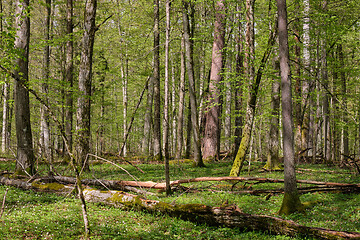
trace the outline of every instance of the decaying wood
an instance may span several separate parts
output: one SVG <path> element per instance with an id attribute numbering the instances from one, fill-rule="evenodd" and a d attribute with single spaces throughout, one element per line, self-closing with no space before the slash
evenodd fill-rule
<path id="1" fill-rule="evenodd" d="M 154 200 L 149 200 L 143 199 L 137 196 L 116 191 L 102 192 L 104 191 L 84 189 L 85 199 L 90 202 L 99 202 L 117 207 L 134 210 L 144 210 L 150 212 L 159 212 L 183 219 L 199 223 L 215 226 L 224 226 L 245 229 L 249 231 L 264 231 L 273 234 L 278 234 L 292 236 L 302 236 L 313 237 L 319 239 L 360 239 L 360 233 L 352 232 L 345 232 L 337 231 L 321 228 L 316 228 L 303 226 L 291 221 L 275 217 L 260 215 L 254 215 L 243 213 L 237 206 L 219 207 L 212 207 L 201 204 L 190 204 L 174 205 Z"/>
<path id="2" fill-rule="evenodd" d="M 118 207 L 125 209 L 137 210 L 141 210 L 149 212 L 156 212 L 203 224 L 215 226 L 224 226 L 243 229 L 249 231 L 264 231 L 271 234 L 294 236 L 302 236 L 313 237 L 319 239 L 360 239 L 360 233 L 354 232 L 347 232 L 337 231 L 321 228 L 316 228 L 300 225 L 292 221 L 281 219 L 282 218 L 260 215 L 254 215 L 243 213 L 238 207 L 233 205 L 224 207 L 212 207 L 201 204 L 182 204 L 176 205 L 153 200 L 148 200 L 135 195 L 130 194 L 119 191 L 102 191 L 87 188 L 82 191 L 87 202 L 101 203 L 107 205 Z M 20 180 L 10 179 L 0 175 L 0 184 L 15 186 L 24 189 L 30 189 L 41 191 L 43 190 L 37 186 L 43 185 L 30 183 Z"/>
<path id="3" fill-rule="evenodd" d="M 0 212 L 0 220 L 2 216 L 4 211 L 6 198 L 9 188 L 6 188 L 6 190 L 3 198 L 2 205 Z"/>
<path id="4" fill-rule="evenodd" d="M 134 187 L 158 189 L 165 189 L 165 183 L 158 183 L 150 181 L 145 182 L 135 181 L 100 180 L 83 179 L 82 182 L 83 184 L 95 186 L 104 186 L 110 189 L 117 190 L 126 190 L 126 186 L 127 187 Z M 323 182 L 307 180 L 297 180 L 298 183 L 304 184 L 308 184 L 317 185 L 318 187 L 303 188 L 299 188 L 300 192 L 304 193 L 308 192 L 321 191 L 329 191 L 352 192 L 360 192 L 360 184 L 341 183 L 327 182 Z M 196 182 L 217 181 L 222 181 L 241 182 L 248 181 L 246 182 L 254 181 L 260 183 L 282 183 L 285 181 L 282 179 L 276 179 L 253 177 L 199 177 L 199 178 L 176 180 L 171 182 L 171 186 L 175 186 L 180 185 L 186 183 Z M 75 184 L 76 179 L 72 177 L 54 176 L 54 180 L 61 182 Z M 252 194 L 269 193 L 265 190 L 256 190 L 252 191 L 243 192 Z M 283 190 L 269 190 L 270 192 L 275 193 L 279 193 Z M 132 191 L 131 189 L 127 189 L 128 190 Z"/>

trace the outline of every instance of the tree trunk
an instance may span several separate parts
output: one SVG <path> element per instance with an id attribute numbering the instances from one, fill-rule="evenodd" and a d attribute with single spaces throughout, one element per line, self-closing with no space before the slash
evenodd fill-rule
<path id="1" fill-rule="evenodd" d="M 254 119 L 255 112 L 258 92 L 264 68 L 271 53 L 273 45 L 274 45 L 277 28 L 274 28 L 274 32 L 270 34 L 266 51 L 265 51 L 258 70 L 257 72 L 255 81 L 252 84 L 250 92 L 249 99 L 247 106 L 246 113 L 245 123 L 244 127 L 242 131 L 242 135 L 241 142 L 236 155 L 232 168 L 230 172 L 230 176 L 238 176 L 240 172 L 248 150 L 250 144 L 252 127 Z"/>
<path id="2" fill-rule="evenodd" d="M 10 146 L 10 135 L 9 128 L 11 119 L 10 116 L 10 108 L 9 104 L 10 96 L 10 85 L 5 79 L 5 82 L 3 86 L 3 92 L 4 96 L 3 101 L 3 106 L 2 133 L 2 142 L 1 147 L 2 153 L 5 153 L 8 149 Z"/>
<path id="3" fill-rule="evenodd" d="M 225 6 L 223 0 L 218 0 L 216 4 L 215 11 L 214 38 L 212 52 L 212 61 L 210 77 L 209 92 L 210 90 L 209 96 L 207 100 L 207 105 L 205 113 L 205 124 L 204 135 L 202 139 L 202 153 L 204 159 L 210 161 L 215 160 L 219 160 L 220 150 L 220 92 L 219 85 L 222 79 L 221 74 L 223 66 L 223 50 L 225 42 Z"/>
<path id="4" fill-rule="evenodd" d="M 279 112 L 280 106 L 280 80 L 276 77 L 272 79 L 271 98 L 271 112 L 270 127 L 268 145 L 267 162 L 263 168 L 267 170 L 280 170 L 281 168 L 280 160 L 279 155 L 279 116 L 280 110 Z M 280 72 L 279 59 L 277 55 L 275 55 L 272 62 L 273 68 L 276 72 Z M 269 3 L 269 16 L 273 15 L 272 14 L 271 1 Z M 269 22 L 269 27 L 271 33 L 272 31 L 272 22 Z"/>
<path id="5" fill-rule="evenodd" d="M 159 0 L 154 0 L 154 47 L 153 72 L 154 94 L 154 106 L 153 131 L 154 135 L 153 136 L 153 145 L 154 151 L 153 155 L 155 160 L 162 160 L 161 141 L 161 128 L 160 105 L 161 100 L 160 97 L 160 59 L 159 55 L 160 41 L 159 18 Z"/>
<path id="6" fill-rule="evenodd" d="M 234 152 L 239 148 L 241 140 L 243 123 L 243 114 L 241 114 L 242 107 L 243 103 L 243 93 L 242 86 L 243 88 L 244 66 L 243 43 L 242 27 L 240 19 L 241 6 L 238 2 L 237 7 L 236 19 L 238 26 L 238 30 L 236 40 L 236 79 L 234 89 L 235 87 L 235 115 L 236 113 L 235 120 L 235 131 Z"/>
<path id="7" fill-rule="evenodd" d="M 185 94 L 185 76 L 186 72 L 185 63 L 185 42 L 184 37 L 182 37 L 181 42 L 181 49 L 180 56 L 181 60 L 180 67 L 180 76 L 179 97 L 178 113 L 177 120 L 177 138 L 176 150 L 175 159 L 180 159 L 182 154 L 183 146 L 183 142 L 184 116 Z"/>
<path id="8" fill-rule="evenodd" d="M 45 40 L 46 44 L 44 48 L 43 65 L 43 75 L 42 92 L 45 100 L 48 104 L 48 84 L 50 72 L 50 48 L 49 44 L 50 38 L 50 29 L 51 7 L 51 0 L 46 0 L 46 5 L 47 13 L 45 16 Z M 50 171 L 52 171 L 52 160 L 50 144 L 50 125 L 48 113 L 45 107 L 41 105 L 41 143 L 42 153 L 44 157 L 50 164 Z"/>
<path id="9" fill-rule="evenodd" d="M 171 108 L 172 128 L 172 143 L 170 148 L 171 150 L 171 156 L 175 156 L 176 151 L 177 139 L 177 119 L 176 102 L 177 98 L 176 97 L 176 91 L 177 87 L 175 70 L 176 66 L 173 58 L 172 62 L 172 66 L 171 68 L 172 74 L 171 78 L 172 80 L 172 84 L 171 103 Z"/>
<path id="10" fill-rule="evenodd" d="M 281 82 L 282 112 L 283 134 L 284 169 L 284 190 L 285 192 L 282 204 L 279 213 L 287 215 L 297 211 L 302 210 L 303 207 L 300 200 L 296 184 L 295 165 L 294 140 L 292 110 L 291 78 L 291 75 L 289 61 L 288 35 L 287 28 L 287 13 L 286 0 L 277 0 L 278 16 L 278 25 L 279 47 Z"/>
<path id="11" fill-rule="evenodd" d="M 126 53 L 125 65 L 125 69 L 123 79 L 123 85 L 122 89 L 123 99 L 123 138 L 124 144 L 123 151 L 122 153 L 124 157 L 127 155 L 127 149 L 126 138 L 128 126 L 127 122 L 127 118 L 128 100 L 128 58 Z"/>
<path id="12" fill-rule="evenodd" d="M 279 120 L 280 98 L 280 83 L 279 79 L 275 78 L 272 83 L 271 108 L 271 114 L 270 127 L 269 136 L 268 149 L 267 162 L 263 168 L 267 170 L 281 170 L 281 165 L 279 155 Z M 274 69 L 279 72 L 279 63 L 276 57 L 274 64 Z"/>
<path id="13" fill-rule="evenodd" d="M 196 96 L 195 89 L 195 83 L 193 65 L 192 47 L 192 43 L 190 39 L 190 31 L 188 13 L 187 14 L 188 8 L 188 1 L 183 0 L 183 19 L 184 35 L 185 45 L 186 63 L 188 75 L 189 83 L 190 104 L 191 106 L 191 119 L 192 129 L 194 141 L 194 157 L 195 165 L 199 167 L 203 167 L 204 165 L 202 158 L 200 138 L 198 121 L 197 106 Z"/>
<path id="14" fill-rule="evenodd" d="M 326 163 L 330 163 L 331 158 L 330 137 L 330 118 L 329 99 L 329 95 L 326 90 L 327 89 L 324 89 L 323 104 L 323 125 L 324 151 L 323 149 L 324 155 L 324 159 Z M 324 87 L 327 88 L 328 86 L 328 79 L 327 58 L 327 54 L 326 45 L 323 41 L 322 47 L 321 45 L 322 50 L 321 59 L 322 75 L 321 73 L 324 84 Z"/>
<path id="15" fill-rule="evenodd" d="M 315 84 L 311 80 L 312 70 L 311 65 L 311 61 L 312 61 L 310 52 L 311 52 L 310 45 L 311 47 L 310 40 L 310 5 L 309 0 L 304 0 L 304 12 L 303 35 L 303 43 L 304 49 L 303 47 L 304 71 L 304 82 L 303 87 L 306 88 L 307 86 L 307 99 L 304 106 L 308 108 L 308 111 L 306 111 L 304 116 L 305 118 L 305 130 L 307 126 L 308 128 L 306 139 L 307 143 L 306 144 L 306 148 L 311 148 L 307 153 L 308 156 L 316 155 L 316 149 L 313 149 L 314 134 L 315 128 L 314 113 L 313 108 L 314 110 L 314 98 L 312 94 L 311 94 L 315 88 Z"/>
<path id="16" fill-rule="evenodd" d="M 230 76 L 230 74 L 232 71 L 232 67 L 231 63 L 233 59 L 230 55 L 231 54 L 227 54 L 226 64 L 226 68 L 227 74 L 225 84 L 225 116 L 224 125 L 225 145 L 225 150 L 228 152 L 232 151 L 231 150 L 231 145 L 232 145 L 230 140 L 232 135 L 232 127 L 231 129 L 232 121 L 232 100 L 233 96 L 232 85 L 231 87 L 232 80 Z"/>
<path id="17" fill-rule="evenodd" d="M 148 85 L 147 96 L 146 109 L 144 120 L 144 135 L 142 141 L 142 153 L 146 156 L 150 155 L 150 145 L 151 145 L 150 141 L 150 137 L 152 122 L 152 115 L 153 95 L 153 78 L 152 76 L 149 80 Z"/>
<path id="18" fill-rule="evenodd" d="M 248 80 L 251 85 L 254 81 L 255 73 L 254 63 L 255 59 L 255 41 L 254 36 L 255 38 L 254 29 L 254 6 L 255 0 L 246 0 L 246 24 L 245 45 L 245 62 L 244 66 Z"/>
<path id="19" fill-rule="evenodd" d="M 91 94 L 92 66 L 93 48 L 94 42 L 96 29 L 95 20 L 97 4 L 97 0 L 89 0 L 86 4 L 85 8 L 84 31 L 82 41 L 82 47 L 79 70 L 79 96 L 77 102 L 78 107 L 77 110 L 77 121 L 76 130 L 77 134 L 76 153 L 76 159 L 79 166 L 84 167 L 84 169 L 88 170 L 89 166 L 86 160 L 87 155 L 90 151 L 90 136 L 91 138 L 90 129 L 90 118 L 91 98 Z"/>
<path id="20" fill-rule="evenodd" d="M 65 96 L 65 131 L 69 145 L 70 152 L 72 150 L 73 142 L 73 97 L 72 93 L 73 87 L 73 29 L 73 0 L 67 0 L 66 25 L 66 32 L 68 40 L 66 43 L 66 61 L 65 72 L 66 82 L 67 86 Z"/>
<path id="21" fill-rule="evenodd" d="M 171 194 L 170 182 L 169 165 L 169 127 L 170 123 L 169 112 L 169 101 L 170 97 L 169 90 L 169 55 L 170 33 L 170 0 L 166 0 L 166 29 L 165 52 L 165 77 L 164 98 L 165 98 L 164 105 L 164 112 L 163 135 L 164 152 L 165 168 L 166 191 L 167 196 Z"/>
<path id="22" fill-rule="evenodd" d="M 341 143 L 341 152 L 342 152 L 341 156 L 342 164 L 345 160 L 345 156 L 349 156 L 349 134 L 348 130 L 347 109 L 347 90 L 346 75 L 345 68 L 346 68 L 344 59 L 344 55 L 343 51 L 342 44 L 340 44 L 339 43 L 337 51 L 338 50 L 340 65 L 340 76 L 342 88 L 342 104 L 344 113 L 342 114 L 343 128 L 342 126 Z"/>
<path id="23" fill-rule="evenodd" d="M 17 154 L 16 171 L 20 173 L 22 172 L 26 172 L 31 175 L 35 173 L 34 166 L 35 158 L 33 148 L 31 127 L 30 118 L 29 93 L 21 84 L 22 83 L 26 85 L 28 84 L 28 70 L 30 26 L 29 10 L 30 12 L 29 0 L 22 0 L 24 1 L 17 0 L 16 3 L 15 17 L 16 15 L 15 26 L 17 27 L 16 31 L 15 48 L 19 51 L 20 55 L 17 57 L 16 62 L 17 67 L 15 71 L 15 77 L 22 82 L 16 81 L 14 90 L 15 94 L 15 105 L 17 148 Z"/>
<path id="24" fill-rule="evenodd" d="M 295 42 L 294 47 L 294 55 L 295 60 L 294 65 L 295 72 L 294 76 L 295 82 L 295 87 L 294 91 L 295 95 L 294 102 L 295 126 L 296 126 L 295 133 L 295 139 L 294 141 L 296 152 L 300 152 L 307 147 L 303 148 L 302 142 L 303 130 L 304 116 L 303 99 L 306 99 L 306 92 L 302 94 L 303 87 L 301 75 L 301 56 L 300 37 L 301 21 L 294 21 L 294 38 Z M 300 0 L 294 0 L 294 9 L 300 9 Z M 300 13 L 298 10 L 296 13 L 296 18 L 300 20 Z"/>

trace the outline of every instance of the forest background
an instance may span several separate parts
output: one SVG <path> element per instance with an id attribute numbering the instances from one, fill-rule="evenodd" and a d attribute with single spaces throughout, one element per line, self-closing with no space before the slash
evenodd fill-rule
<path id="1" fill-rule="evenodd" d="M 281 140 L 289 136 L 279 130 L 286 124 L 280 118 L 280 81 L 282 40 L 277 38 L 277 9 L 275 1 L 171 1 L 93 1 L 8 1 L 2 0 L 0 5 L 2 98 L 2 153 L 16 155 L 16 173 L 34 174 L 40 160 L 44 160 L 52 171 L 59 156 L 77 161 L 78 165 L 88 170 L 91 156 L 110 157 L 133 157 L 144 162 L 165 160 L 166 183 L 169 183 L 169 159 L 194 159 L 194 165 L 201 167 L 213 161 L 220 161 L 225 157 L 236 158 L 230 176 L 238 176 L 247 153 L 249 162 L 254 159 L 263 161 L 265 170 L 280 170 L 283 152 Z M 288 1 L 287 12 L 287 29 L 290 54 L 287 58 L 290 64 L 293 88 L 290 98 L 294 111 L 290 125 L 293 132 L 297 162 L 324 163 L 343 167 L 351 165 L 359 170 L 357 163 L 360 146 L 358 87 L 359 10 L 357 1 Z"/>
<path id="2" fill-rule="evenodd" d="M 160 3 L 159 16 L 160 45 L 154 47 L 153 35 L 154 27 L 154 3 L 147 1 L 99 1 L 95 22 L 99 25 L 95 35 L 92 78 L 88 81 L 91 105 L 90 138 L 89 152 L 100 155 L 120 153 L 132 117 L 134 117 L 122 154 L 126 156 L 154 156 L 158 153 L 154 141 L 155 122 L 167 124 L 166 131 L 160 131 L 168 145 L 169 156 L 189 158 L 194 144 L 190 144 L 192 138 L 188 79 L 184 57 L 184 48 L 181 44 L 183 29 L 182 11 L 184 7 L 180 1 L 173 1 L 171 7 L 167 66 L 165 68 L 165 4 Z M 358 22 L 357 1 L 290 1 L 288 5 L 290 58 L 293 78 L 294 126 L 296 152 L 304 151 L 305 156 L 321 157 L 323 162 L 344 163 L 347 157 L 359 155 L 359 140 L 358 67 Z M 195 89 L 197 104 L 197 113 L 202 141 L 202 153 L 205 159 L 219 159 L 220 149 L 215 153 L 206 148 L 205 140 L 211 134 L 210 138 L 219 138 L 221 152 L 230 155 L 237 152 L 249 97 L 249 91 L 255 83 L 254 77 L 260 66 L 262 57 L 268 46 L 268 39 L 276 18 L 275 1 L 227 1 L 225 21 L 223 55 L 220 81 L 214 85 L 210 79 L 212 46 L 214 37 L 215 6 L 213 1 L 192 1 L 186 8 L 190 29 Z M 76 134 L 74 119 L 80 92 L 78 84 L 82 34 L 84 26 L 84 2 L 73 2 L 73 33 L 67 34 L 66 3 L 59 1 L 51 3 L 49 19 L 46 25 L 47 7 L 45 2 L 36 1 L 32 3 L 29 69 L 29 85 L 47 101 L 63 124 L 71 124 L 66 135 Z M 271 119 L 278 118 L 279 106 L 274 99 L 279 95 L 277 60 L 278 53 L 275 45 L 264 69 L 259 88 L 250 146 L 250 155 L 256 159 L 267 159 L 270 139 L 282 137 L 280 133 L 275 137 L 269 136 Z M 8 152 L 16 146 L 14 126 L 12 79 L 2 71 L 3 91 L 3 112 L 2 151 Z M 17 57 L 13 47 L 14 37 L 14 3 L 2 0 L 1 16 L 2 40 L 2 64 L 13 68 L 11 60 Z M 31 120 L 34 149 L 37 157 L 45 155 L 43 135 L 45 131 L 41 124 L 40 103 L 30 96 Z M 208 132 L 206 116 L 211 106 L 215 91 L 218 98 L 220 136 Z M 47 116 L 49 127 L 48 147 L 52 155 L 66 152 L 62 139 L 55 126 Z M 66 52 L 68 40 L 73 40 L 72 82 L 68 82 Z M 159 90 L 154 83 L 154 50 L 159 49 Z M 133 114 L 144 86 L 146 94 L 135 114 Z M 44 50 L 49 46 L 49 63 L 44 62 Z M 159 102 L 161 107 L 151 108 Z M 66 102 L 71 95 L 73 102 Z M 277 120 L 277 130 L 281 123 Z M 48 67 L 48 73 L 43 72 Z"/>

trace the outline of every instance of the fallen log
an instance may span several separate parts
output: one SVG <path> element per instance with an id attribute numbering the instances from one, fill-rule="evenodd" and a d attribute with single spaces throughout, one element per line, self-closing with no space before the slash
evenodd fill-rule
<path id="1" fill-rule="evenodd" d="M 360 239 L 360 233 L 356 232 L 351 232 L 337 231 L 321 228 L 317 228 L 300 225 L 292 221 L 276 217 L 260 215 L 255 215 L 244 213 L 236 206 L 232 205 L 224 207 L 212 207 L 201 204 L 171 204 L 154 200 L 148 200 L 135 195 L 130 194 L 119 191 L 103 191 L 91 189 L 84 189 L 83 193 L 86 201 L 119 207 L 125 209 L 146 211 L 152 213 L 157 212 L 180 218 L 186 220 L 214 226 L 225 226 L 235 228 L 239 228 L 248 231 L 261 231 L 276 235 L 299 236 L 313 237 L 319 239 Z M 38 191 L 43 191 L 44 183 L 29 183 L 24 181 L 11 179 L 0 176 L 0 184 L 15 186 L 25 189 L 30 189 Z M 60 190 L 69 188 L 59 183 Z"/>
<path id="2" fill-rule="evenodd" d="M 84 179 L 83 178 L 82 183 L 86 185 L 99 186 L 104 186 L 107 188 L 115 190 L 132 190 L 126 187 L 134 187 L 160 189 L 162 190 L 165 189 L 165 183 L 158 183 L 150 181 L 145 182 L 135 181 L 102 180 Z M 176 180 L 171 182 L 170 185 L 173 186 L 180 185 L 186 183 L 196 182 L 215 181 L 229 181 L 233 182 L 236 181 L 240 182 L 245 181 L 255 181 L 261 183 L 282 183 L 285 181 L 282 179 L 276 179 L 253 177 L 199 177 L 199 178 Z M 298 183 L 306 184 L 317 185 L 321 187 L 318 191 L 337 191 L 346 193 L 353 192 L 360 192 L 360 184 L 339 183 L 329 182 L 323 182 L 307 180 L 297 180 Z M 67 183 L 75 184 L 76 179 L 72 177 L 54 176 L 53 178 L 57 181 Z M 316 191 L 315 189 L 308 192 Z M 302 193 L 306 193 L 305 189 Z"/>
<path id="3" fill-rule="evenodd" d="M 165 183 L 158 183 L 150 181 L 143 182 L 133 181 L 111 180 L 102 180 L 86 179 L 82 179 L 82 184 L 96 186 L 104 186 L 107 188 L 117 190 L 125 190 L 125 187 L 128 186 L 133 187 L 161 189 L 165 189 Z M 74 177 L 58 176 L 54 176 L 50 178 L 45 178 L 42 180 L 55 180 L 59 182 L 61 182 L 75 184 L 76 180 Z"/>
<path id="4" fill-rule="evenodd" d="M 215 226 L 223 226 L 243 229 L 247 231 L 260 231 L 267 232 L 271 234 L 279 235 L 311 237 L 319 239 L 360 239 L 360 233 L 354 232 L 347 232 L 337 231 L 321 228 L 311 227 L 300 225 L 292 221 L 276 217 L 260 215 L 255 215 L 243 213 L 237 206 L 217 207 L 212 207 L 201 204 L 184 204 L 178 205 L 166 203 L 154 200 L 147 200 L 134 195 L 129 194 L 117 191 L 110 191 L 106 192 L 97 190 L 84 189 L 85 199 L 89 202 L 95 202 L 131 210 L 142 210 L 142 211 L 163 213 L 175 217 L 194 222 Z"/>

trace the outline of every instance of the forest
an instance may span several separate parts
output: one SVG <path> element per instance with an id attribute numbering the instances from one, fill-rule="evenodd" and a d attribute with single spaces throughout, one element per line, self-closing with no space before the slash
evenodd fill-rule
<path id="1" fill-rule="evenodd" d="M 0 156 L 0 239 L 351 239 L 360 239 L 360 89 L 359 85 L 360 75 L 360 0 L 80 0 L 0 0 L 0 110 L 1 143 Z"/>

